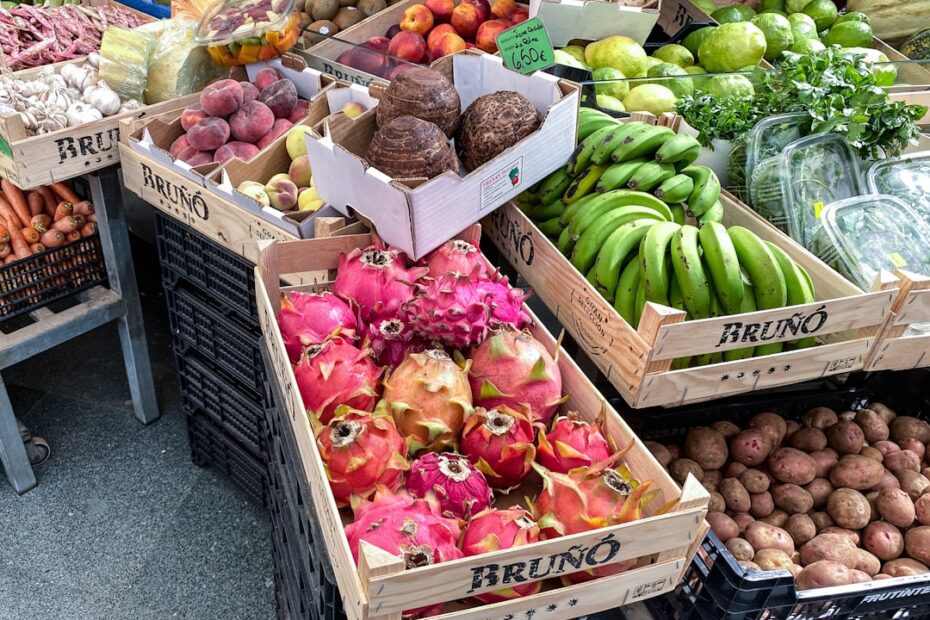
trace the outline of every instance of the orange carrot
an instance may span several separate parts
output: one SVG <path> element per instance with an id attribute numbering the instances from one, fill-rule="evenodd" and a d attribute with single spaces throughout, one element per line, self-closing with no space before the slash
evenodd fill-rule
<path id="1" fill-rule="evenodd" d="M 35 191 L 30 191 L 26 196 L 27 201 L 30 212 L 33 217 L 44 212 L 44 201 L 41 195 Z"/>
<path id="2" fill-rule="evenodd" d="M 37 230 L 40 234 L 46 232 L 52 223 L 52 219 L 49 215 L 45 214 L 40 214 L 33 217 L 31 222 L 31 226 Z"/>
<path id="3" fill-rule="evenodd" d="M 12 254 L 12 247 L 7 243 L 3 243 L 5 244 L 0 244 L 0 259 L 4 259 L 8 256 Z"/>
<path id="4" fill-rule="evenodd" d="M 6 265 L 7 265 L 20 259 L 19 258 L 16 254 L 10 254 L 10 255 L 6 257 L 3 262 L 5 266 Z"/>
<path id="5" fill-rule="evenodd" d="M 6 244 L 10 241 L 10 236 L 6 226 L 0 224 L 0 244 Z"/>
<path id="6" fill-rule="evenodd" d="M 32 216 L 25 197 L 21 189 L 5 179 L 0 179 L 0 187 L 2 187 L 4 194 L 6 198 L 19 218 L 22 226 L 28 225 Z"/>
<path id="7" fill-rule="evenodd" d="M 81 235 L 80 231 L 76 230 L 71 232 L 66 235 L 66 239 L 69 241 L 75 241 L 81 239 Z"/>
<path id="8" fill-rule="evenodd" d="M 45 186 L 40 186 L 35 190 L 43 197 L 44 205 L 44 212 L 51 216 L 54 216 L 55 210 L 59 200 L 49 187 Z"/>
<path id="9" fill-rule="evenodd" d="M 30 246 L 30 250 L 35 254 L 45 251 L 46 248 L 40 243 L 36 242 Z"/>
<path id="10" fill-rule="evenodd" d="M 74 216 L 67 216 L 53 223 L 53 228 L 67 234 L 79 229 L 78 222 Z"/>
<path id="11" fill-rule="evenodd" d="M 58 203 L 53 218 L 56 222 L 63 218 L 69 216 L 73 214 L 73 204 L 66 201 L 62 201 Z"/>
<path id="12" fill-rule="evenodd" d="M 62 200 L 74 203 L 80 202 L 81 200 L 67 184 L 63 182 L 51 183 L 51 188 Z"/>
<path id="13" fill-rule="evenodd" d="M 9 223 L 8 230 L 10 237 L 10 242 L 12 246 L 14 255 L 19 258 L 24 258 L 30 255 L 28 246 L 20 230 L 20 226 L 16 222 L 18 218 L 12 207 L 6 200 L 0 199 L 0 216 L 4 217 Z"/>
<path id="14" fill-rule="evenodd" d="M 50 248 L 58 247 L 64 243 L 66 239 L 65 234 L 60 231 L 54 230 L 47 230 L 41 237 L 40 241 L 45 247 Z"/>
<path id="15" fill-rule="evenodd" d="M 80 201 L 73 204 L 74 210 L 74 214 L 78 214 L 86 216 L 92 215 L 96 212 L 92 203 L 88 201 Z"/>
<path id="16" fill-rule="evenodd" d="M 31 226 L 27 226 L 22 229 L 21 232 L 26 242 L 30 244 L 37 243 L 40 238 L 40 233 L 36 229 Z"/>
<path id="17" fill-rule="evenodd" d="M 83 237 L 87 237 L 91 236 L 97 232 L 97 224 L 94 222 L 88 222 L 83 225 L 81 229 L 81 233 Z"/>
<path id="18" fill-rule="evenodd" d="M 87 216 L 87 220 L 90 222 L 97 222 L 97 218 L 95 213 Z"/>
<path id="19" fill-rule="evenodd" d="M 74 215 L 73 216 L 74 220 L 78 228 L 82 227 L 85 223 L 86 225 L 87 220 L 86 216 L 76 214 Z"/>

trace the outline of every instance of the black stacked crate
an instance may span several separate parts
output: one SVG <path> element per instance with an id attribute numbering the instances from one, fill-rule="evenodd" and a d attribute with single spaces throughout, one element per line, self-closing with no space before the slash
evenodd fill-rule
<path id="1" fill-rule="evenodd" d="M 164 291 L 167 303 L 180 386 L 188 422 L 192 459 L 199 466 L 210 467 L 222 472 L 258 502 L 268 505 L 268 447 L 265 441 L 265 375 L 259 347 L 261 332 L 257 315 L 254 287 L 254 264 L 209 240 L 178 221 L 156 212 L 156 231 Z"/>

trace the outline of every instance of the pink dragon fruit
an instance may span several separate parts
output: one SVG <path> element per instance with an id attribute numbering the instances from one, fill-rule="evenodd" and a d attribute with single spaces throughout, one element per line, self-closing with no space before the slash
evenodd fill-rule
<path id="1" fill-rule="evenodd" d="M 438 503 L 433 495 L 425 499 L 416 499 L 404 493 L 394 495 L 386 489 L 380 488 L 372 502 L 356 502 L 354 506 L 355 521 L 346 527 L 345 531 L 354 559 L 358 564 L 360 543 L 363 541 L 402 559 L 408 569 L 426 566 L 464 557 L 457 544 L 461 531 L 458 522 L 441 516 Z M 443 604 L 403 611 L 403 618 L 416 618 L 437 614 L 442 611 Z"/>
<path id="2" fill-rule="evenodd" d="M 569 412 L 568 416 L 559 416 L 554 419 L 551 428 L 548 433 L 543 426 L 538 435 L 538 446 L 536 460 L 539 464 L 551 471 L 566 474 L 572 470 L 590 466 L 611 456 L 613 450 L 603 431 L 603 414 L 593 423 L 584 422 L 575 412 Z"/>
<path id="3" fill-rule="evenodd" d="M 342 254 L 333 288 L 334 292 L 358 303 L 361 322 L 369 321 L 373 316 L 392 303 L 400 307 L 414 296 L 415 290 L 414 283 L 427 273 L 427 269 L 423 267 L 406 268 L 407 256 L 401 251 L 378 244 L 362 249 L 357 248 L 348 254 Z"/>
<path id="4" fill-rule="evenodd" d="M 338 407 L 344 405 L 356 410 L 371 411 L 377 402 L 379 381 L 383 369 L 374 363 L 368 350 L 361 350 L 343 338 L 336 337 L 320 345 L 314 345 L 306 349 L 294 369 L 297 385 L 308 413 L 313 415 L 322 423 L 327 425 Z"/>
<path id="5" fill-rule="evenodd" d="M 557 409 L 568 398 L 561 395 L 562 384 L 560 371 L 557 363 L 542 344 L 526 332 L 513 330 L 498 330 L 470 352 L 471 367 L 469 373 L 475 405 L 490 409 L 505 405 L 515 409 L 526 408 L 531 412 L 534 420 L 546 424 L 551 420 Z"/>
<path id="6" fill-rule="evenodd" d="M 351 340 L 355 339 L 357 325 L 355 315 L 349 304 L 331 292 L 325 292 L 318 294 L 308 294 L 294 291 L 289 294 L 281 293 L 281 310 L 278 315 L 277 320 L 289 358 L 292 363 L 297 363 L 304 348 L 308 346 L 321 343 L 335 334 Z"/>
<path id="7" fill-rule="evenodd" d="M 416 455 L 425 451 L 439 451 L 454 447 L 466 415 L 472 412 L 472 396 L 466 369 L 461 368 L 442 350 L 432 349 L 421 353 L 411 353 L 389 375 L 384 381 L 384 401 L 393 414 L 398 430 L 406 438 L 409 455 Z"/>
<path id="8" fill-rule="evenodd" d="M 507 277 L 503 277 L 498 280 L 484 279 L 479 281 L 478 289 L 481 294 L 486 296 L 486 300 L 491 310 L 490 324 L 493 329 L 508 328 L 521 329 L 531 324 L 533 320 L 523 307 L 527 296 L 522 289 L 509 286 Z"/>
<path id="9" fill-rule="evenodd" d="M 494 497 L 487 480 L 463 455 L 445 452 L 440 454 L 434 453 L 426 453 L 412 464 L 406 482 L 407 490 L 416 497 L 424 497 L 432 491 L 438 499 L 443 515 L 468 520 L 472 515 L 491 507 Z"/>
<path id="10" fill-rule="evenodd" d="M 490 275 L 487 263 L 478 248 L 470 242 L 456 239 L 448 241 L 428 255 L 424 261 L 431 277 L 437 278 L 448 273 L 471 274 L 477 270 L 478 275 L 486 277 Z"/>
<path id="11" fill-rule="evenodd" d="M 394 367 L 401 363 L 408 352 L 419 352 L 427 349 L 427 343 L 418 337 L 415 333 L 411 317 L 403 311 L 392 304 L 390 308 L 386 308 L 383 312 L 377 312 L 370 322 L 364 323 L 360 331 L 363 338 L 367 338 L 373 356 L 379 364 Z"/>
<path id="12" fill-rule="evenodd" d="M 406 444 L 398 432 L 391 417 L 387 412 L 379 411 L 372 413 L 350 410 L 344 412 L 340 410 L 339 417 L 335 417 L 317 432 L 316 438 L 321 458 L 324 462 L 332 491 L 338 505 L 346 506 L 353 495 L 367 499 L 373 495 L 379 485 L 395 492 L 402 485 L 404 472 L 410 468 L 406 458 Z"/>
<path id="13" fill-rule="evenodd" d="M 538 524 L 527 511 L 519 507 L 514 507 L 509 509 L 487 509 L 473 516 L 468 523 L 462 536 L 461 549 L 466 557 L 518 547 L 537 542 L 540 535 Z M 531 582 L 477 595 L 473 597 L 484 603 L 494 603 L 535 594 L 541 590 L 542 581 Z"/>
<path id="14" fill-rule="evenodd" d="M 520 484 L 530 472 L 536 452 L 534 444 L 534 428 L 528 415 L 505 406 L 488 410 L 479 407 L 465 421 L 460 444 L 461 450 L 469 459 L 486 477 L 490 485 L 505 492 Z"/>

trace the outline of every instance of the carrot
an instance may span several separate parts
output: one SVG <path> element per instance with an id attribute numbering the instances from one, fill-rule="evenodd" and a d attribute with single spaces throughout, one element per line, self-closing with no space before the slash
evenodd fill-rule
<path id="1" fill-rule="evenodd" d="M 6 265 L 7 265 L 20 259 L 19 258 L 19 257 L 14 254 L 10 254 L 10 255 L 6 257 L 3 262 L 5 266 Z"/>
<path id="2" fill-rule="evenodd" d="M 0 224 L 0 244 L 6 244 L 10 241 L 10 236 L 6 226 Z"/>
<path id="3" fill-rule="evenodd" d="M 51 183 L 51 188 L 62 200 L 74 203 L 80 202 L 81 200 L 67 184 L 62 182 Z"/>
<path id="4" fill-rule="evenodd" d="M 36 242 L 30 246 L 32 253 L 36 254 L 45 251 L 46 248 L 40 243 Z"/>
<path id="5" fill-rule="evenodd" d="M 69 216 L 73 214 L 73 204 L 66 201 L 62 201 L 58 203 L 53 218 L 56 222 L 63 218 Z"/>
<path id="6" fill-rule="evenodd" d="M 0 259 L 4 259 L 8 256 L 12 254 L 12 247 L 7 243 L 3 243 L 5 244 L 0 244 Z"/>
<path id="7" fill-rule="evenodd" d="M 67 216 L 53 223 L 53 228 L 67 234 L 79 229 L 78 222 L 74 216 Z"/>
<path id="8" fill-rule="evenodd" d="M 87 223 L 87 219 L 86 216 L 75 214 L 77 215 L 73 215 L 74 220 L 78 228 L 82 227 L 83 225 Z"/>
<path id="9" fill-rule="evenodd" d="M 81 233 L 83 237 L 87 237 L 91 236 L 97 232 L 97 224 L 94 222 L 88 222 L 83 225 L 81 229 Z"/>
<path id="10" fill-rule="evenodd" d="M 0 187 L 2 187 L 4 194 L 6 198 L 19 218 L 23 226 L 28 225 L 32 216 L 25 197 L 21 189 L 5 179 L 0 179 Z"/>
<path id="11" fill-rule="evenodd" d="M 27 243 L 31 244 L 39 242 L 40 237 L 40 233 L 36 229 L 31 226 L 27 226 L 22 229 L 21 232 L 23 236 Z"/>
<path id="12" fill-rule="evenodd" d="M 26 196 L 27 202 L 30 212 L 33 217 L 44 212 L 44 201 L 41 195 L 34 191 L 30 191 Z"/>
<path id="13" fill-rule="evenodd" d="M 45 186 L 40 186 L 35 190 L 42 196 L 44 204 L 44 212 L 51 216 L 54 216 L 55 210 L 59 200 L 49 187 Z"/>
<path id="14" fill-rule="evenodd" d="M 40 234 L 46 232 L 52 223 L 52 219 L 49 215 L 45 214 L 40 214 L 33 217 L 31 222 L 31 226 L 37 230 Z"/>
<path id="15" fill-rule="evenodd" d="M 97 219 L 96 214 L 92 214 L 87 216 L 87 220 L 90 222 L 92 222 L 96 223 L 97 221 Z"/>
<path id="16" fill-rule="evenodd" d="M 19 258 L 24 258 L 30 255 L 28 246 L 20 230 L 20 225 L 15 224 L 18 218 L 12 207 L 6 200 L 0 199 L 0 216 L 5 217 L 9 223 L 8 230 L 10 237 L 10 242 L 12 246 L 14 255 Z"/>
<path id="17" fill-rule="evenodd" d="M 88 201 L 79 201 L 73 205 L 74 209 L 74 213 L 86 216 L 92 215 L 96 212 L 92 203 Z"/>
<path id="18" fill-rule="evenodd" d="M 60 231 L 54 230 L 48 230 L 41 236 L 40 243 L 48 248 L 53 248 L 61 245 L 65 242 L 66 238 L 65 234 Z"/>
<path id="19" fill-rule="evenodd" d="M 76 230 L 71 232 L 66 235 L 66 239 L 69 241 L 75 241 L 81 239 L 81 235 L 80 231 Z"/>

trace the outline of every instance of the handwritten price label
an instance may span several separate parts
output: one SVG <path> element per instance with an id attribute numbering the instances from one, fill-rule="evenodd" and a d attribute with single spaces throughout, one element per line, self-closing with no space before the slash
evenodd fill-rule
<path id="1" fill-rule="evenodd" d="M 554 64 L 554 50 L 543 22 L 538 18 L 532 18 L 500 33 L 497 38 L 497 44 L 505 66 L 510 69 L 523 74 L 529 74 Z"/>

